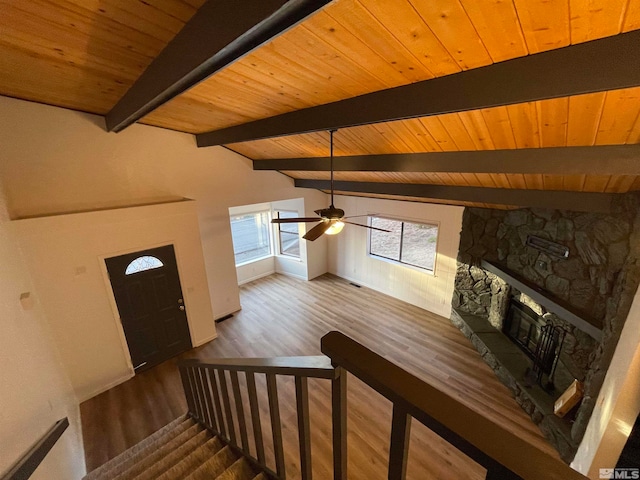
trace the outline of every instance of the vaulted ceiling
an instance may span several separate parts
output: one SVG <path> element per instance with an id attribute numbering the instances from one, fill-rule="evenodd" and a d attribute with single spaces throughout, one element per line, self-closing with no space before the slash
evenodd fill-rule
<path id="1" fill-rule="evenodd" d="M 0 0 L 0 94 L 97 114 L 124 118 L 197 135 L 200 146 L 221 144 L 253 160 L 256 169 L 275 169 L 295 179 L 297 187 L 328 189 L 328 129 L 340 128 L 336 135 L 336 189 L 347 194 L 476 206 L 552 206 L 590 210 L 607 209 L 616 194 L 640 189 L 640 0 L 294 0 L 286 1 L 262 0 Z M 286 8 L 299 10 L 256 37 L 250 27 Z M 148 107 L 138 108 L 134 103 L 164 81 L 167 86 Z M 256 42 L 228 57 L 227 39 L 247 39 Z M 190 71 L 172 79 L 173 67 Z"/>

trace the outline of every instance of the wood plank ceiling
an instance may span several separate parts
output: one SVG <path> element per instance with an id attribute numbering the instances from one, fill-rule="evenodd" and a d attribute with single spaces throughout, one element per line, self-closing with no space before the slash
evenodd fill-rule
<path id="1" fill-rule="evenodd" d="M 142 123 L 196 134 L 210 131 L 484 66 L 640 29 L 640 0 L 335 0 L 322 10 L 144 117 Z M 200 7 L 205 0 L 0 0 L 0 94 L 105 115 Z M 636 87 L 455 113 L 344 128 L 336 134 L 336 155 L 351 155 L 519 149 L 632 144 L 640 144 L 640 87 Z M 491 188 L 621 193 L 640 189 L 639 174 L 590 174 L 586 169 L 584 174 L 429 172 L 336 172 L 336 179 L 345 181 L 423 184 Z M 265 159 L 327 156 L 328 133 L 319 132 L 231 144 L 227 147 L 258 162 Z M 282 172 L 296 179 L 328 179 L 328 172 L 290 170 Z M 444 203 L 470 204 L 449 200 Z"/>

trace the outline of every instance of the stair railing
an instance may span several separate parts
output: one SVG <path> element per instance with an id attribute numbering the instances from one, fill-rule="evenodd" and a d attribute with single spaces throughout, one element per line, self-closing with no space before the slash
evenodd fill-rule
<path id="1" fill-rule="evenodd" d="M 332 383 L 332 397 L 334 429 L 334 464 L 340 465 L 345 473 L 340 479 L 346 480 L 346 430 L 339 427 L 346 427 L 346 386 L 342 369 L 333 367 L 326 356 L 308 356 L 303 357 L 253 358 L 225 358 L 208 361 L 194 360 L 183 360 L 178 364 L 190 416 L 209 430 L 223 438 L 232 448 L 242 454 L 274 480 L 286 479 L 285 462 L 277 383 L 277 375 L 293 376 L 295 380 L 296 404 L 300 454 L 300 467 L 302 480 L 311 480 L 311 452 L 308 389 L 308 378 L 330 379 Z M 255 374 L 265 374 L 276 471 L 271 470 L 266 463 L 256 385 Z M 252 426 L 256 456 L 251 455 L 247 428 L 247 418 L 242 399 L 239 372 L 244 373 L 250 413 L 249 420 Z M 231 407 L 232 397 L 235 408 Z"/>
<path id="2" fill-rule="evenodd" d="M 411 420 L 416 419 L 468 456 L 487 469 L 486 478 L 492 480 L 513 480 L 517 479 L 534 480 L 588 480 L 584 476 L 570 468 L 560 460 L 538 449 L 504 428 L 492 422 L 450 396 L 418 378 L 341 333 L 334 330 L 321 339 L 321 351 L 329 357 L 335 367 L 340 367 L 357 377 L 392 402 L 393 406 L 388 476 L 389 480 L 404 480 L 406 476 Z M 342 382 L 346 382 L 346 376 L 341 374 Z"/>
<path id="3" fill-rule="evenodd" d="M 53 447 L 64 432 L 69 426 L 69 422 L 67 416 L 54 424 L 17 462 L 5 473 L 0 476 L 0 480 L 25 480 L 29 479 Z"/>

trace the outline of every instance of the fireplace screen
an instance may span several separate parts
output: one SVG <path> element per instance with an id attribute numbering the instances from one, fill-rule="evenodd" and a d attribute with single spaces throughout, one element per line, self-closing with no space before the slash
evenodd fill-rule
<path id="1" fill-rule="evenodd" d="M 541 329 L 544 325 L 544 323 L 535 312 L 528 307 L 516 300 L 512 298 L 506 320 L 504 324 L 504 333 L 516 343 L 530 358 L 534 359 L 536 351 L 541 334 Z"/>
<path id="2" fill-rule="evenodd" d="M 549 391 L 553 390 L 553 377 L 564 339 L 565 332 L 559 327 L 548 324 L 531 309 L 513 298 L 511 298 L 510 305 L 503 329 L 504 333 L 526 353 L 533 360 L 533 369 L 527 369 L 527 376 L 531 375 L 532 381 L 536 381 L 542 386 Z M 542 385 L 542 374 L 547 375 L 547 383 Z"/>

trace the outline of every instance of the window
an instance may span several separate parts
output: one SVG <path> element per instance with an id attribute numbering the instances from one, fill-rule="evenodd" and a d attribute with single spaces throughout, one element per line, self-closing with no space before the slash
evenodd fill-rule
<path id="1" fill-rule="evenodd" d="M 257 212 L 231 216 L 231 227 L 235 259 L 236 265 L 244 263 L 271 255 L 271 247 L 269 221 L 269 210 Z"/>
<path id="2" fill-rule="evenodd" d="M 370 226 L 385 229 L 390 231 L 389 233 L 376 230 L 370 230 L 369 245 L 369 255 L 380 257 L 400 263 L 410 265 L 433 272 L 435 263 L 438 226 L 433 224 L 423 224 L 379 217 L 370 217 Z"/>
<path id="3" fill-rule="evenodd" d="M 279 253 L 282 255 L 291 256 L 296 258 L 300 258 L 300 242 L 297 223 L 288 223 L 284 224 L 277 224 L 279 244 Z M 277 211 L 276 215 L 278 219 L 287 218 L 295 218 L 299 216 L 298 212 L 290 211 Z"/>
<path id="4" fill-rule="evenodd" d="M 129 275 L 141 272 L 148 270 L 159 268 L 165 266 L 158 258 L 151 256 L 141 256 L 132 261 L 127 267 L 125 271 L 125 275 Z"/>

